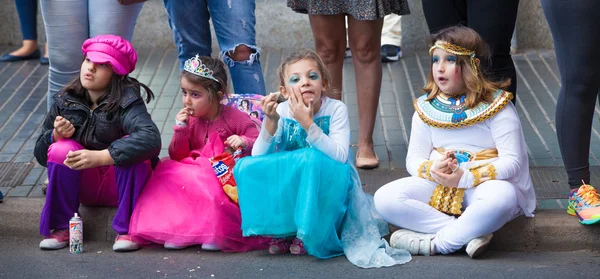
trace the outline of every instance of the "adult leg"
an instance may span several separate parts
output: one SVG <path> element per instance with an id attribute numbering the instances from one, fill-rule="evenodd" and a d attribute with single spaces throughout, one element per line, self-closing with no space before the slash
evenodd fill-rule
<path id="1" fill-rule="evenodd" d="M 357 20 L 350 16 L 348 21 L 349 25 L 349 33 L 350 45 L 355 72 L 359 121 L 359 128 L 358 147 L 356 163 L 357 167 L 372 168 L 378 166 L 378 160 L 373 148 L 373 132 L 376 118 L 382 79 L 382 72 L 380 52 L 381 38 L 381 33 L 383 22 L 383 18 L 370 21 L 365 21 Z"/>
<path id="2" fill-rule="evenodd" d="M 492 0 L 469 0 L 467 6 L 468 22 L 468 26 L 480 34 L 484 41 L 489 45 L 491 52 L 491 61 L 481 60 L 482 68 L 492 80 L 504 80 L 510 78 L 512 84 L 506 89 L 516 95 L 517 85 L 516 70 L 510 52 L 511 41 L 515 26 L 518 8 L 519 4 L 519 0 L 496 1 Z M 515 102 L 516 98 L 512 100 Z"/>
<path id="3" fill-rule="evenodd" d="M 417 177 L 408 177 L 388 183 L 377 190 L 374 196 L 374 203 L 377 210 L 382 217 L 390 223 L 396 226 L 423 233 L 435 233 L 454 221 L 456 218 L 445 214 L 431 207 L 428 203 L 436 187 L 436 183 Z"/>
<path id="4" fill-rule="evenodd" d="M 89 28 L 90 32 L 89 37 L 94 37 L 103 34 L 110 34 L 120 36 L 131 42 L 133 35 L 137 18 L 143 6 L 143 3 L 128 5 L 122 5 L 113 0 L 90 0 L 88 12 L 89 18 Z"/>
<path id="5" fill-rule="evenodd" d="M 519 208 L 517 198 L 517 191 L 515 187 L 508 182 L 499 180 L 493 180 L 481 184 L 475 188 L 467 190 L 465 194 L 463 206 L 466 208 L 461 216 L 453 221 L 446 224 L 446 226 L 437 232 L 433 242 L 436 253 L 447 254 L 457 251 L 473 239 L 495 232 L 508 222 L 518 216 Z"/>
<path id="6" fill-rule="evenodd" d="M 565 3 L 554 1 L 542 0 L 542 6 L 553 36 L 557 62 L 561 77 L 561 88 L 557 103 L 556 116 L 557 134 L 562 156 L 568 176 L 570 188 L 575 189 L 581 186 L 581 180 L 590 183 L 589 160 L 589 154 L 591 130 L 595 105 L 600 85 L 598 77 L 600 73 L 600 56 L 596 55 L 596 50 L 600 42 L 600 36 L 596 36 L 600 23 L 595 19 L 600 10 L 600 2 L 590 0 Z"/>
<path id="7" fill-rule="evenodd" d="M 248 93 L 266 95 L 265 83 L 260 62 L 260 51 L 256 45 L 255 34 L 255 27 L 256 23 L 255 14 L 255 0 L 237 0 L 233 1 L 212 0 L 208 0 L 208 7 L 213 20 L 214 29 L 220 45 L 220 57 L 229 68 L 234 88 L 236 93 Z"/>
<path id="8" fill-rule="evenodd" d="M 182 70 L 186 60 L 198 54 L 201 56 L 211 56 L 211 37 L 209 21 L 210 17 L 206 0 L 164 0 L 164 5 L 168 16 L 169 24 L 173 32 L 174 37 L 174 41 L 178 49 L 178 57 L 180 61 L 180 70 Z"/>
<path id="9" fill-rule="evenodd" d="M 322 59 L 326 66 L 330 74 L 331 80 L 331 89 L 335 92 L 328 92 L 330 97 L 340 100 L 343 92 L 342 87 L 343 82 L 342 78 L 345 49 L 346 44 L 345 23 L 345 15 L 309 15 L 309 19 L 314 38 L 316 51 Z"/>
<path id="10" fill-rule="evenodd" d="M 430 34 L 434 34 L 444 28 L 456 25 L 462 25 L 467 26 L 467 5 L 466 0 L 446 0 L 442 1 L 436 0 L 421 0 L 422 4 L 423 10 Z"/>
<path id="11" fill-rule="evenodd" d="M 17 56 L 27 56 L 32 54 L 38 50 L 37 39 L 37 0 L 16 0 L 15 3 L 20 22 L 23 44 L 21 48 L 10 53 L 10 55 Z"/>
<path id="12" fill-rule="evenodd" d="M 81 51 L 81 46 L 84 41 L 89 36 L 88 27 L 88 0 L 41 0 L 40 3 L 46 31 L 49 56 L 51 60 L 51 64 L 49 68 L 49 91 L 47 97 L 47 105 L 48 111 L 52 103 L 52 97 L 69 82 L 78 75 L 83 57 Z"/>

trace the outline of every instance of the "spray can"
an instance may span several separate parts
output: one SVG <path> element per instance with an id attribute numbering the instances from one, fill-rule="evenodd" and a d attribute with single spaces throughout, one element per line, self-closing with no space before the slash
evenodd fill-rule
<path id="1" fill-rule="evenodd" d="M 69 222 L 69 240 L 70 250 L 69 248 L 71 254 L 79 254 L 83 252 L 83 224 L 82 220 L 78 215 L 76 212 Z"/>

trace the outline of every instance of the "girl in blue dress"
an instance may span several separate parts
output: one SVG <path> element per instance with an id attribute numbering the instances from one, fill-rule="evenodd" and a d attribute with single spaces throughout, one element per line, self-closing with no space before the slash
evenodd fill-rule
<path id="1" fill-rule="evenodd" d="M 252 151 L 253 156 L 239 160 L 234 169 L 234 175 L 238 184 L 239 203 L 242 215 L 242 228 L 244 236 L 262 235 L 274 238 L 269 248 L 270 254 L 308 254 L 324 259 L 345 254 L 353 264 L 365 268 L 387 266 L 408 262 L 411 258 L 407 251 L 390 248 L 382 237 L 388 233 L 388 225 L 376 212 L 373 205 L 373 197 L 362 191 L 360 180 L 349 155 L 350 131 L 347 108 L 342 102 L 328 97 L 330 80 L 322 59 L 310 49 L 295 52 L 283 62 L 279 69 L 280 92 L 267 95 L 260 104 L 265 116 L 261 130 Z M 278 104 L 279 94 L 288 100 Z"/>

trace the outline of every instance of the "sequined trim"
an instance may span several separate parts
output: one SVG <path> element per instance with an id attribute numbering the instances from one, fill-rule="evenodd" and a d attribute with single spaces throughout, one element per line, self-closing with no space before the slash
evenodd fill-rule
<path id="1" fill-rule="evenodd" d="M 441 212 L 452 215 L 462 215 L 462 205 L 465 192 L 465 189 L 452 187 L 446 187 L 438 183 L 430 200 L 429 205 Z"/>
<path id="2" fill-rule="evenodd" d="M 424 101 L 428 98 L 426 94 L 418 98 L 414 101 L 414 106 L 415 110 L 419 116 L 427 125 L 438 128 L 453 129 L 471 126 L 472 125 L 486 120 L 492 117 L 505 108 L 513 97 L 512 93 L 503 90 L 499 90 L 494 93 L 494 101 L 491 103 L 481 103 L 472 109 L 465 110 L 467 118 L 459 122 L 452 122 L 453 113 L 439 108 L 435 106 L 429 101 Z M 435 101 L 439 102 L 439 100 L 431 100 Z"/>
<path id="3" fill-rule="evenodd" d="M 430 160 L 428 161 L 426 161 L 420 164 L 419 169 L 418 177 L 426 179 L 432 181 L 434 181 L 433 177 L 431 175 L 431 170 L 434 161 Z"/>
<path id="4" fill-rule="evenodd" d="M 495 180 L 496 178 L 496 170 L 494 165 L 492 164 L 486 164 L 488 165 L 479 166 L 470 170 L 474 177 L 473 187 L 477 186 L 482 183 L 491 180 Z"/>

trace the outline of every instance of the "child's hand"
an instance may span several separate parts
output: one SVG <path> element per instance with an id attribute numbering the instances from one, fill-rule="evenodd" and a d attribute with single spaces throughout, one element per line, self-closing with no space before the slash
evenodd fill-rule
<path id="1" fill-rule="evenodd" d="M 240 147 L 244 148 L 246 147 L 246 143 L 244 139 L 237 135 L 231 135 L 224 143 L 224 144 L 230 147 L 235 151 L 236 150 Z"/>
<path id="2" fill-rule="evenodd" d="M 462 168 L 458 167 L 456 167 L 455 171 L 450 173 L 450 174 L 439 172 L 441 171 L 434 170 L 430 171 L 435 175 L 432 176 L 436 182 L 445 186 L 450 187 L 456 188 L 457 187 L 464 172 Z"/>
<path id="3" fill-rule="evenodd" d="M 452 159 L 446 157 L 446 158 L 439 160 L 436 161 L 434 167 L 435 170 L 439 172 L 448 174 L 452 173 L 452 169 L 449 167 L 452 161 Z"/>
<path id="4" fill-rule="evenodd" d="M 70 168 L 76 170 L 81 170 L 86 169 L 93 168 L 106 165 L 115 164 L 108 150 L 89 150 L 83 149 L 81 150 L 73 151 L 69 151 L 67 155 L 66 159 L 63 163 Z"/>
<path id="5" fill-rule="evenodd" d="M 274 121 L 275 122 L 279 121 L 279 116 L 276 110 L 278 105 L 277 102 L 277 98 L 280 93 L 270 93 L 270 94 L 264 97 L 261 101 L 261 107 L 265 116 Z"/>
<path id="6" fill-rule="evenodd" d="M 57 116 L 55 119 L 54 123 L 54 127 L 53 134 L 54 141 L 57 141 L 65 138 L 69 138 L 73 136 L 75 129 L 71 122 L 61 116 Z"/>
<path id="7" fill-rule="evenodd" d="M 292 93 L 289 98 L 290 107 L 290 111 L 295 120 L 306 130 L 308 130 L 310 126 L 314 123 L 313 118 L 313 110 L 312 103 L 306 104 L 305 103 L 301 93 L 292 88 Z"/>
<path id="8" fill-rule="evenodd" d="M 189 108 L 183 107 L 176 116 L 176 119 L 177 121 L 187 123 L 189 116 L 193 114 L 193 110 Z"/>

